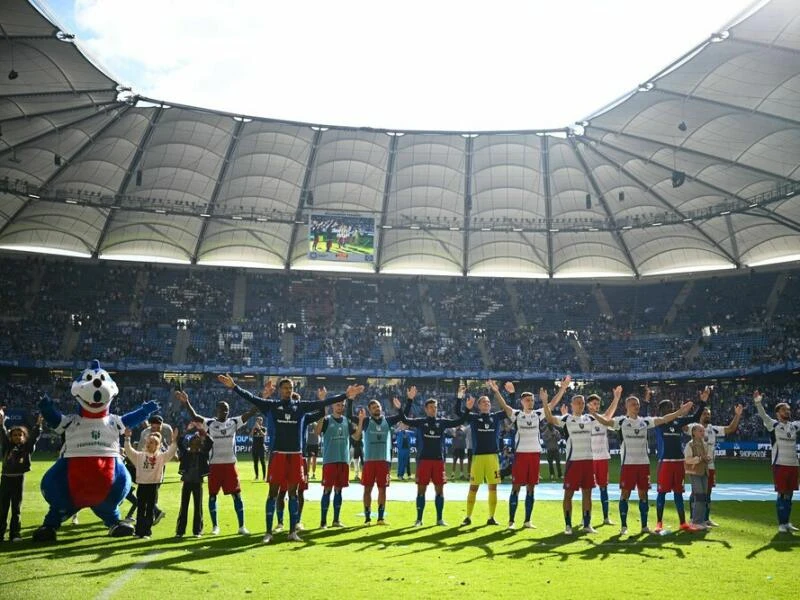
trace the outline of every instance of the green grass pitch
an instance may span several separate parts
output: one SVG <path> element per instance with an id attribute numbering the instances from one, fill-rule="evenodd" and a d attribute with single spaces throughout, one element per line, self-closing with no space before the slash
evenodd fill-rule
<path id="1" fill-rule="evenodd" d="M 150 540 L 108 538 L 104 527 L 89 510 L 80 512 L 80 525 L 63 524 L 56 544 L 36 545 L 29 538 L 46 511 L 37 483 L 52 460 L 40 456 L 26 479 L 23 507 L 23 543 L 0 543 L 0 598 L 144 598 L 154 594 L 176 598 L 205 596 L 232 598 L 479 598 L 670 598 L 694 596 L 702 598 L 794 598 L 798 592 L 795 566 L 800 556 L 800 537 L 776 533 L 773 502 L 715 502 L 713 516 L 722 526 L 707 533 L 618 537 L 618 526 L 599 527 L 598 535 L 564 537 L 560 502 L 536 502 L 534 513 L 535 530 L 503 531 L 502 527 L 485 527 L 486 503 L 476 505 L 472 527 L 457 528 L 465 509 L 463 502 L 446 502 L 445 517 L 451 526 L 411 528 L 416 513 L 412 502 L 391 502 L 392 490 L 407 483 L 393 482 L 389 490 L 388 527 L 361 527 L 361 503 L 345 502 L 342 510 L 343 530 L 318 530 L 319 503 L 310 501 L 304 510 L 305 544 L 291 544 L 279 533 L 272 545 L 263 546 L 266 483 L 249 481 L 251 463 L 243 459 L 240 467 L 249 537 L 239 537 L 231 498 L 219 496 L 220 535 L 175 539 L 174 530 L 180 492 L 175 463 L 170 463 L 159 503 L 168 513 Z M 717 474 L 726 482 L 768 482 L 769 464 L 719 461 Z M 500 491 L 497 516 L 502 524 L 507 518 L 507 493 Z M 629 519 L 630 531 L 639 531 L 638 513 L 633 502 Z M 665 522 L 676 524 L 674 507 L 668 503 Z M 433 524 L 434 508 L 430 500 L 426 508 L 426 523 Z M 611 504 L 611 517 L 618 522 L 616 502 Z M 655 520 L 654 496 L 652 492 L 650 519 Z M 594 502 L 594 522 L 598 523 L 599 503 Z M 206 511 L 206 530 L 211 530 Z"/>

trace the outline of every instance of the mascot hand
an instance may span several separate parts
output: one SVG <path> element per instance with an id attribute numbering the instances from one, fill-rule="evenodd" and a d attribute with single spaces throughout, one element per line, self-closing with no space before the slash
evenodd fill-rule
<path id="1" fill-rule="evenodd" d="M 50 427 L 56 427 L 61 423 L 62 416 L 51 399 L 46 393 L 41 393 L 39 401 L 39 407 L 41 414 Z"/>

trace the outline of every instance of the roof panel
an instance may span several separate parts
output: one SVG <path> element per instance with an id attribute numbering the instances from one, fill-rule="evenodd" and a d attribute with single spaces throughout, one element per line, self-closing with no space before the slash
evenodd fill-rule
<path id="1" fill-rule="evenodd" d="M 561 232 L 553 236 L 553 257 L 554 277 L 561 278 L 573 278 L 619 276 L 630 276 L 634 275 L 629 263 L 617 241 L 610 232 L 581 232 L 577 233 Z"/>
<path id="2" fill-rule="evenodd" d="M 239 266 L 248 266 L 260 268 L 283 268 L 291 234 L 291 225 L 280 223 L 266 223 L 247 221 L 225 221 L 216 219 L 208 223 L 203 239 L 198 250 L 197 264 L 209 264 Z"/>
<path id="3" fill-rule="evenodd" d="M 99 257 L 109 259 L 130 259 L 135 256 L 137 260 L 147 261 L 151 260 L 190 263 L 202 225 L 203 219 L 199 217 L 194 217 L 130 211 L 114 211 L 99 252 Z"/>
<path id="4" fill-rule="evenodd" d="M 91 207 L 70 205 L 52 202 L 36 201 L 27 203 L 20 213 L 7 225 L 0 235 L 0 247 L 9 248 L 39 248 L 49 252 L 63 253 L 90 256 L 95 248 L 108 215 L 108 211 Z"/>
<path id="5" fill-rule="evenodd" d="M 633 92 L 568 133 L 422 133 L 316 126 L 250 118 L 134 97 L 116 104 L 116 84 L 94 67 L 75 44 L 55 39 L 56 28 L 23 0 L 0 2 L 0 22 L 11 34 L 0 40 L 0 69 L 10 69 L 8 45 L 13 42 L 18 78 L 0 81 L 0 186 L 17 194 L 0 198 L 0 230 L 17 244 L 51 251 L 78 252 L 73 233 L 86 231 L 86 240 L 100 239 L 106 207 L 117 206 L 102 243 L 106 255 L 187 262 L 197 253 L 199 261 L 306 269 L 375 269 L 372 265 L 345 266 L 308 260 L 303 223 L 311 210 L 372 212 L 385 227 L 380 265 L 387 272 L 427 271 L 452 274 L 542 276 L 551 260 L 557 277 L 647 275 L 685 268 L 721 269 L 740 255 L 746 264 L 794 258 L 800 220 L 800 204 L 792 198 L 778 203 L 772 193 L 800 177 L 800 6 L 793 0 L 773 0 L 733 27 L 728 38 L 717 36 L 650 82 L 650 92 Z M 673 171 L 687 175 L 681 186 L 673 186 Z M 42 202 L 23 204 L 29 192 L 42 197 Z M 64 205 L 65 198 L 77 198 L 82 206 Z M 219 220 L 237 213 L 244 221 Z M 752 215 L 735 214 L 744 206 Z"/>
<path id="6" fill-rule="evenodd" d="M 469 256 L 468 275 L 500 277 L 548 277 L 547 256 L 547 238 L 543 233 L 525 232 L 487 232 L 480 231 L 469 234 Z"/>

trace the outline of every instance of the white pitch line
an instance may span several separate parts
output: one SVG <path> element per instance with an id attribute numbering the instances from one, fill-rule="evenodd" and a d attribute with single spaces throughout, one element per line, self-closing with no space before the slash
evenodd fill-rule
<path id="1" fill-rule="evenodd" d="M 157 555 L 162 553 L 162 551 L 154 550 L 149 553 L 140 561 L 133 565 L 118 577 L 106 588 L 97 596 L 97 600 L 108 600 L 116 593 L 121 590 L 126 583 L 135 576 L 137 571 L 146 567 L 149 562 Z"/>

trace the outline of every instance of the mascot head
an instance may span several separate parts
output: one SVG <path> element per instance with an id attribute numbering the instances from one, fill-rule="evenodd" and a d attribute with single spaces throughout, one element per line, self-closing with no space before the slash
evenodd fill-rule
<path id="1" fill-rule="evenodd" d="M 117 386 L 107 371 L 100 367 L 99 361 L 93 360 L 90 365 L 72 384 L 71 392 L 79 402 L 83 416 L 90 417 L 102 417 L 108 415 L 110 402 L 118 395 L 119 391 Z"/>

